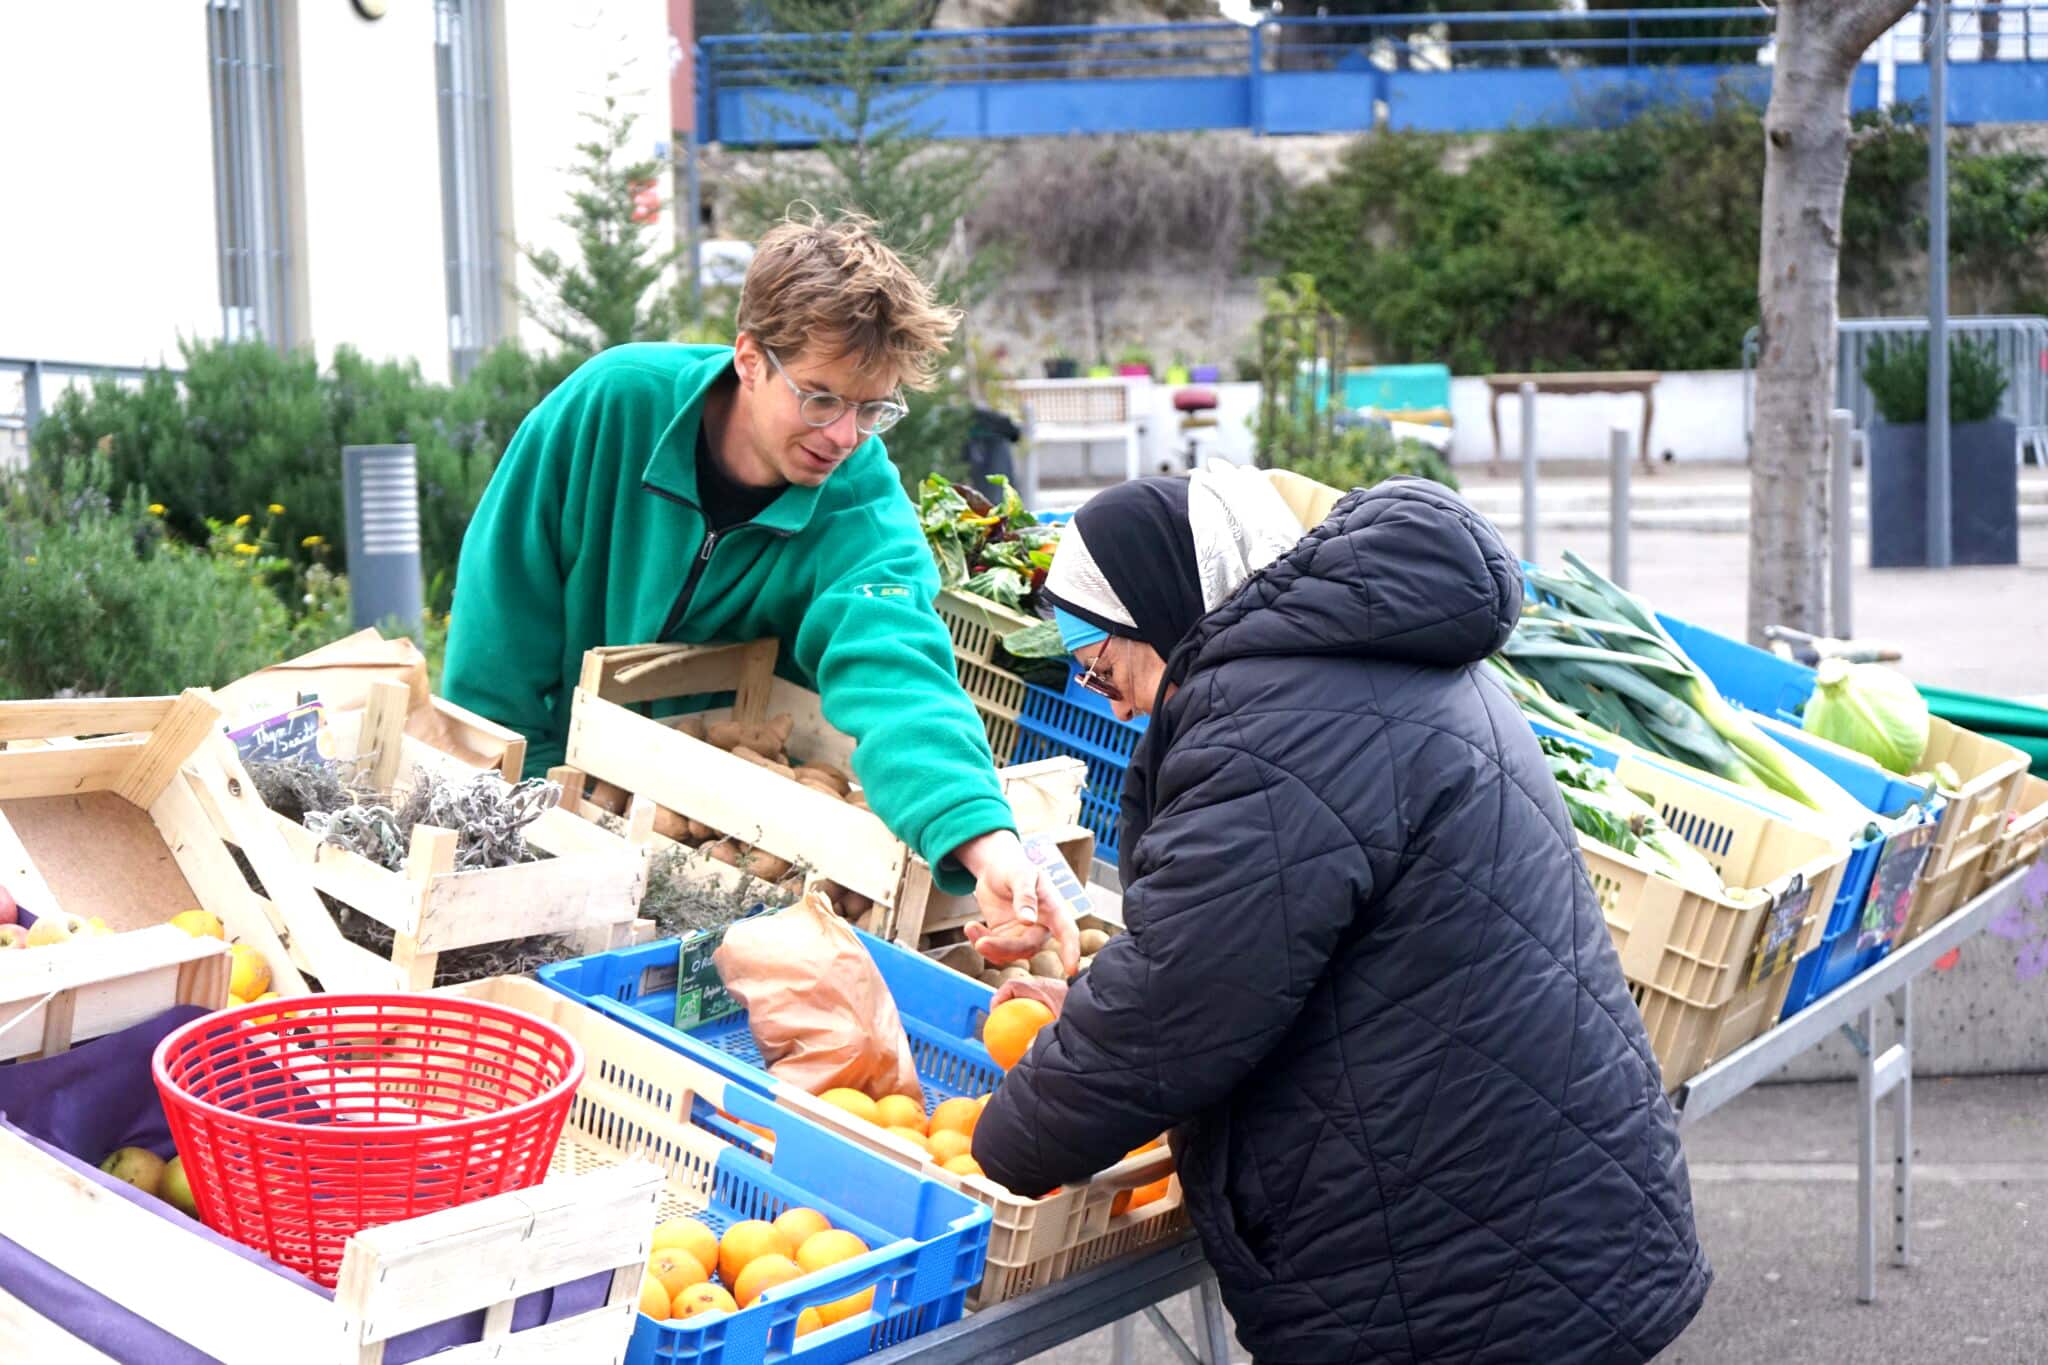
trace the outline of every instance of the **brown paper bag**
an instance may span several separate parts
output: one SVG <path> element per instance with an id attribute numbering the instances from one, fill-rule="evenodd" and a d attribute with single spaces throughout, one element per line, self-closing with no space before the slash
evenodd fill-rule
<path id="1" fill-rule="evenodd" d="M 734 922 L 712 959 L 728 991 L 746 1007 L 755 1042 L 774 1076 L 815 1094 L 838 1087 L 854 1088 L 874 1099 L 897 1093 L 924 1102 L 906 1032 L 894 1001 L 874 961 L 850 927 L 833 913 L 828 899 L 815 892 L 781 912 Z"/>

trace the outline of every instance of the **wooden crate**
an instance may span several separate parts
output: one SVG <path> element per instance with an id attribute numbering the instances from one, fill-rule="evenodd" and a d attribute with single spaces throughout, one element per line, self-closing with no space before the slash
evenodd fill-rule
<path id="1" fill-rule="evenodd" d="M 117 934 L 164 923 L 184 909 L 203 908 L 220 918 L 230 939 L 249 945 L 266 959 L 279 994 L 304 993 L 304 970 L 334 989 L 389 990 L 398 980 L 392 965 L 342 938 L 254 789 L 209 694 L 190 689 L 177 697 L 0 702 L 0 825 L 0 879 L 29 911 L 101 918 Z M 228 850 L 239 846 L 269 895 L 254 893 Z"/>
<path id="2" fill-rule="evenodd" d="M 390 928 L 396 935 L 391 957 L 401 985 L 414 990 L 431 989 L 440 953 L 503 940 L 550 934 L 575 936 L 581 953 L 626 946 L 642 935 L 635 922 L 646 884 L 648 845 L 599 829 L 558 808 L 546 813 L 527 830 L 527 844 L 551 856 L 534 862 L 481 870 L 455 871 L 456 832 L 424 826 L 414 827 L 404 871 L 392 871 L 351 851 L 327 844 L 287 816 L 273 816 L 278 834 L 314 888 Z M 434 748 L 404 729 L 406 689 L 395 681 L 374 684 L 354 738 L 337 737 L 338 757 L 368 757 L 371 783 L 384 790 L 419 765 L 461 780 L 479 772 L 459 756 Z M 497 745 L 494 771 L 515 774 L 523 764 L 523 743 Z M 472 731 L 489 751 L 492 736 Z"/>
<path id="3" fill-rule="evenodd" d="M 244 1258 L 181 1215 L 116 1193 L 109 1178 L 54 1156 L 12 1128 L 0 1123 L 0 1169 L 6 1172 L 6 1196 L 0 1199 L 0 1234 L 78 1283 L 125 1306 L 194 1348 L 229 1365 L 269 1365 L 286 1358 L 324 1365 L 378 1365 L 388 1340 L 423 1326 L 482 1311 L 482 1341 L 434 1357 L 449 1362 L 496 1360 L 618 1361 L 624 1357 L 665 1175 L 660 1168 L 620 1153 L 570 1169 L 558 1155 L 557 1172 L 542 1186 L 363 1231 L 349 1240 L 333 1297 Z M 85 1040 L 86 999 L 119 999 L 136 1022 L 189 999 L 194 981 L 184 962 L 226 964 L 223 945 L 167 928 L 35 951 L 53 953 L 99 946 L 99 956 L 79 957 L 69 1043 Z M 56 1365 L 109 1361 L 109 1357 L 64 1331 L 30 1303 L 0 1290 L 0 1360 Z M 604 1272 L 613 1275 L 604 1307 L 511 1335 L 512 1309 L 520 1296 Z M 166 934 L 193 944 L 200 956 L 176 963 Z M 196 976 L 213 975 L 220 997 L 225 995 L 225 966 L 201 966 Z"/>
<path id="4" fill-rule="evenodd" d="M 57 1054 L 77 1044 L 139 1024 L 173 1005 L 191 1004 L 214 1010 L 226 1004 L 233 960 L 225 942 L 192 936 L 170 925 L 156 925 L 132 932 L 0 953 L 0 1061 Z"/>
<path id="5" fill-rule="evenodd" d="M 795 757 L 852 771 L 853 741 L 826 723 L 818 696 L 775 676 L 776 641 L 726 646 L 640 645 L 590 650 L 574 700 L 564 768 L 551 775 L 579 791 L 585 774 L 787 861 L 864 897 L 874 905 L 860 926 L 883 936 L 902 938 L 898 925 L 922 927 L 933 886 L 929 867 L 872 813 L 799 784 L 628 708 L 653 701 L 731 692 L 735 705 L 702 713 L 707 724 L 730 718 L 757 725 L 785 712 L 794 719 L 789 747 Z M 1077 761 L 1061 759 L 998 771 L 1021 831 L 1075 823 L 1086 769 Z"/>

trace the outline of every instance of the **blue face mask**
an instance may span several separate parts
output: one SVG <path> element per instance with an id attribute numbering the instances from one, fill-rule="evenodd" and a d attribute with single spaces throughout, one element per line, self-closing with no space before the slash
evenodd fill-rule
<path id="1" fill-rule="evenodd" d="M 1107 632 L 1061 608 L 1055 607 L 1053 614 L 1054 621 L 1059 630 L 1064 647 L 1070 652 L 1106 641 L 1110 637 Z"/>

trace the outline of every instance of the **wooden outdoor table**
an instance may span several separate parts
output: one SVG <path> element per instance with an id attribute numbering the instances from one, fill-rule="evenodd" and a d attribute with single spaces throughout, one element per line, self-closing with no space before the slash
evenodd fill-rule
<path id="1" fill-rule="evenodd" d="M 1502 444 L 1498 406 L 1503 395 L 1518 393 L 1524 383 L 1534 385 L 1538 394 L 1579 395 L 1598 393 L 1639 393 L 1643 402 L 1643 418 L 1640 437 L 1640 458 L 1646 470 L 1650 470 L 1650 435 L 1654 409 L 1653 390 L 1661 378 L 1661 372 L 1639 371 L 1521 374 L 1497 374 L 1484 377 L 1489 389 L 1489 410 L 1493 439 L 1493 464 L 1497 471 L 1502 461 Z"/>

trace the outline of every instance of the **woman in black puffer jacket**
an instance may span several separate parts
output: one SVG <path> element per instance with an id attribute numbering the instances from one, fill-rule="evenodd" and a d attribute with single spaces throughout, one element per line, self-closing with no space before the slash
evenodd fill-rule
<path id="1" fill-rule="evenodd" d="M 1265 484 L 1201 475 L 1137 481 L 1099 494 L 1075 518 L 1046 585 L 1069 647 L 1121 713 L 1152 716 L 1125 782 L 1122 840 L 1127 932 L 1102 950 L 986 1109 L 973 1148 L 987 1175 L 1023 1195 L 1084 1179 L 1169 1128 L 1190 1211 L 1245 1345 L 1265 1362 L 1640 1362 L 1672 1343 L 1698 1310 L 1712 1275 L 1699 1246 L 1674 1118 L 1560 799 L 1527 723 L 1479 664 L 1509 637 L 1523 598 L 1518 565 L 1489 524 L 1439 486 L 1406 479 L 1347 496 L 1315 531 L 1276 527 Z"/>

